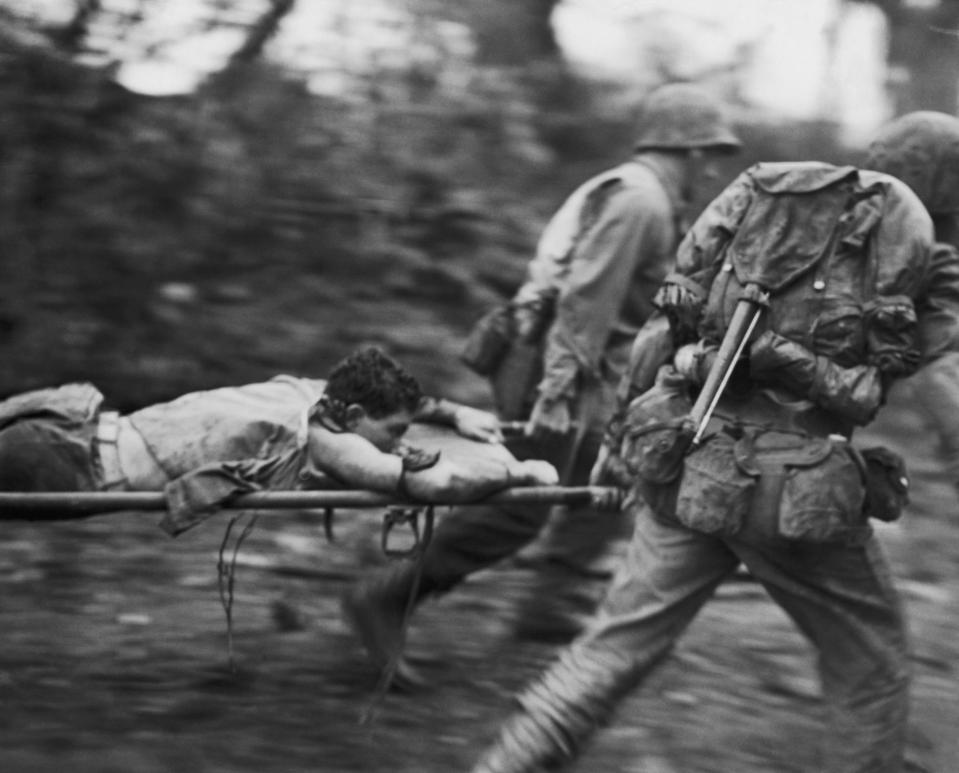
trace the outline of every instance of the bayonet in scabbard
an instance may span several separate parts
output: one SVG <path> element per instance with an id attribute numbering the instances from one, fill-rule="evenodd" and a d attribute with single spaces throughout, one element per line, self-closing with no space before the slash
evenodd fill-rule
<path id="1" fill-rule="evenodd" d="M 691 446 L 699 445 L 711 417 L 723 393 L 742 354 L 749 342 L 763 312 L 768 303 L 768 294 L 755 283 L 749 283 L 744 288 L 743 293 L 736 306 L 708 376 L 690 413 L 690 423 L 695 429 Z"/>

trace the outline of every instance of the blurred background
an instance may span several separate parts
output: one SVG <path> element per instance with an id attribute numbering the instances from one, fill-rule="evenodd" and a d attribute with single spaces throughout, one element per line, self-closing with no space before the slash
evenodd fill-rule
<path id="1" fill-rule="evenodd" d="M 547 218 L 577 184 L 628 155 L 641 96 L 663 81 L 696 80 L 726 100 L 746 148 L 693 207 L 702 207 L 731 177 L 756 160 L 858 161 L 871 134 L 887 118 L 919 108 L 956 113 L 959 88 L 959 0 L 0 0 L 0 396 L 72 380 L 92 380 L 123 411 L 198 389 L 262 380 L 282 372 L 318 377 L 360 344 L 379 344 L 410 366 L 430 392 L 485 406 L 488 388 L 456 359 L 471 323 L 516 288 Z M 480 575 L 422 610 L 410 632 L 410 648 L 433 682 L 424 695 L 376 697 L 376 677 L 338 614 L 338 595 L 365 567 L 383 564 L 376 518 L 337 513 L 335 543 L 326 544 L 315 513 L 286 513 L 261 522 L 239 554 L 234 624 L 238 671 L 229 671 L 216 568 L 225 518 L 174 542 L 156 530 L 154 517 L 109 516 L 76 523 L 5 523 L 0 550 L 0 770 L 21 773 L 381 771 L 385 773 L 467 770 L 509 709 L 511 697 L 554 656 L 551 646 L 511 639 L 514 601 L 530 587 L 530 573 L 511 563 Z M 644 691 L 630 698 L 574 770 L 638 773 L 818 773 L 821 701 L 812 651 L 793 625 L 754 583 L 725 584 Z M 880 530 L 910 614 L 915 677 L 908 771 L 951 773 L 959 766 L 959 560 L 955 491 L 907 384 L 865 437 L 907 454 L 914 487 L 907 517 Z M 358 723 L 374 706 L 376 722 Z"/>
<path id="2" fill-rule="evenodd" d="M 432 391 L 484 404 L 486 389 L 455 360 L 467 328 L 491 303 L 514 289 L 547 217 L 579 181 L 628 154 L 639 98 L 661 81 L 698 80 L 727 100 L 746 143 L 746 153 L 730 160 L 723 183 L 755 159 L 854 160 L 878 123 L 917 107 L 955 112 L 959 66 L 959 3 L 952 0 L 536 0 L 451 3 L 429 0 L 0 0 L 0 358 L 0 395 L 79 378 L 95 381 L 115 406 L 130 408 L 201 387 L 258 380 L 282 371 L 321 376 L 334 361 L 362 343 L 380 343 L 409 364 Z"/>

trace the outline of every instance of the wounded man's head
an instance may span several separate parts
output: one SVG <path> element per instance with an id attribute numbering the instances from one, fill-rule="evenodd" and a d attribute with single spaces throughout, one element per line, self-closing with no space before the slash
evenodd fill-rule
<path id="1" fill-rule="evenodd" d="M 358 351 L 339 362 L 330 373 L 321 404 L 330 417 L 345 429 L 360 434 L 382 450 L 389 450 L 400 441 L 423 398 L 422 390 L 416 379 L 394 360 L 375 347 L 369 347 Z"/>

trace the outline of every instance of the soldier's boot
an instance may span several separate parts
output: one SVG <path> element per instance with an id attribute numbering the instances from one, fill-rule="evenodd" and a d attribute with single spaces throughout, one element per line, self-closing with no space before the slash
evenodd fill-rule
<path id="1" fill-rule="evenodd" d="M 383 568 L 375 570 L 353 584 L 341 597 L 341 609 L 345 618 L 361 641 L 373 665 L 383 673 L 392 672 L 392 687 L 399 689 L 414 689 L 423 685 L 426 681 L 403 656 L 407 620 L 414 609 L 433 588 L 430 579 L 414 561 L 398 560 Z"/>
<path id="2" fill-rule="evenodd" d="M 538 773 L 547 769 L 545 766 L 551 758 L 549 750 L 553 742 L 545 736 L 547 731 L 532 717 L 520 711 L 509 719 L 502 727 L 495 743 L 487 749 L 482 758 L 473 768 L 471 773 Z"/>
<path id="3" fill-rule="evenodd" d="M 584 741 L 609 716 L 620 696 L 634 685 L 641 674 L 633 659 L 609 649 L 576 644 L 567 651 L 519 697 L 521 709 L 503 725 L 497 738 L 473 768 L 472 773 L 539 773 L 575 757 Z"/>

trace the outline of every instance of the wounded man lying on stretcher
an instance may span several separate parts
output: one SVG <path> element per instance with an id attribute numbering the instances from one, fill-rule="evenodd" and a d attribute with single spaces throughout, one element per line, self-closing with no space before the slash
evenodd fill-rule
<path id="1" fill-rule="evenodd" d="M 424 397 L 416 380 L 397 363 L 373 347 L 348 356 L 334 367 L 327 381 L 280 376 L 264 383 L 188 394 L 172 402 L 151 406 L 123 417 L 100 409 L 104 397 L 90 384 L 73 384 L 16 395 L 0 403 L 0 490 L 32 492 L 83 491 L 165 491 L 169 509 L 161 525 L 174 536 L 195 525 L 236 494 L 261 489 L 361 488 L 415 498 L 470 502 L 511 486 L 556 484 L 557 472 L 547 461 L 518 461 L 497 443 L 470 443 L 470 459 L 457 461 L 455 451 L 465 442 L 450 432 L 419 425 L 411 434 L 429 450 L 412 450 L 401 443 L 412 421 L 452 426 L 464 437 L 492 442 L 501 438 L 493 415 L 444 400 Z M 5 510 L 0 519 L 36 517 L 36 513 Z"/>

